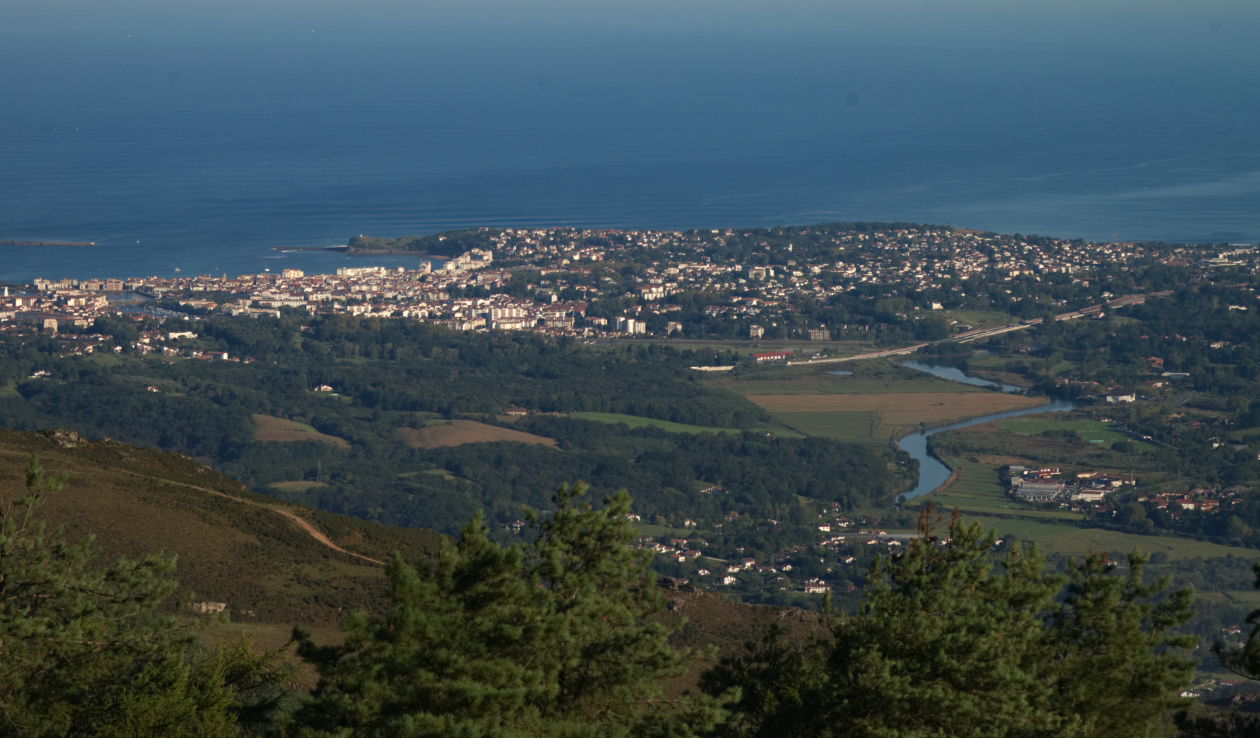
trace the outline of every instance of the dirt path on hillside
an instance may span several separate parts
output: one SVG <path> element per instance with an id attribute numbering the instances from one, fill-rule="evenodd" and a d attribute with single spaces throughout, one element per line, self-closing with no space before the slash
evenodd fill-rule
<path id="1" fill-rule="evenodd" d="M 363 555 L 348 551 L 336 545 L 325 535 L 308 522 L 296 514 L 289 510 L 278 508 L 270 508 L 265 505 L 245 500 L 239 501 L 270 509 L 294 521 L 316 540 L 324 545 L 342 553 L 380 565 L 384 565 L 384 562 L 367 557 Z"/>
<path id="2" fill-rule="evenodd" d="M 240 503 L 273 511 L 293 521 L 319 543 L 336 551 L 377 565 L 385 565 L 385 562 L 346 550 L 333 542 L 324 534 L 307 521 L 295 513 L 287 509 L 271 506 L 258 502 L 240 498 L 212 489 L 195 485 L 147 476 L 130 470 L 118 469 L 125 473 L 157 480 L 163 483 L 195 489 L 206 493 L 235 501 Z"/>

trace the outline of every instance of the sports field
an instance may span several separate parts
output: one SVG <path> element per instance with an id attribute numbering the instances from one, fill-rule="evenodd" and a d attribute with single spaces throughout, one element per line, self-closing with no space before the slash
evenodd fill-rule
<path id="1" fill-rule="evenodd" d="M 677 423 L 638 416 L 609 413 L 593 412 L 574 412 L 569 417 L 613 424 L 623 423 L 632 428 L 638 428 L 650 426 L 671 432 L 688 433 L 740 433 L 740 429 L 709 427 Z"/>
<path id="2" fill-rule="evenodd" d="M 276 417 L 256 414 L 252 416 L 256 427 L 254 435 L 255 440 L 284 442 L 303 441 L 313 440 L 328 443 L 348 450 L 352 445 L 344 439 L 320 433 L 312 426 Z"/>
<path id="3" fill-rule="evenodd" d="M 466 420 L 454 420 L 447 423 L 428 426 L 422 429 L 408 428 L 399 428 L 396 432 L 407 444 L 415 448 L 425 448 L 429 449 L 447 446 L 456 446 L 469 443 L 506 441 L 530 444 L 544 445 L 554 448 L 558 445 L 554 439 L 537 435 Z"/>

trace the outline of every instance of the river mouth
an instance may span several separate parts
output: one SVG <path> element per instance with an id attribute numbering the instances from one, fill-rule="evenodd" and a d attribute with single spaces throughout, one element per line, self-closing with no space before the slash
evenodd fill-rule
<path id="1" fill-rule="evenodd" d="M 990 421 L 1048 412 L 1065 412 L 1077 408 L 1076 402 L 1064 399 L 1053 399 L 1049 404 L 1018 410 L 995 413 L 910 434 L 899 441 L 897 446 L 919 462 L 919 477 L 915 487 L 900 496 L 905 500 L 921 497 L 937 490 L 947 482 L 952 471 L 928 452 L 927 439 L 934 434 L 982 424 Z M 956 367 L 934 366 L 915 361 L 903 361 L 901 365 L 945 379 L 1003 391 L 1014 394 L 1023 394 L 1023 388 L 991 382 L 967 375 Z"/>

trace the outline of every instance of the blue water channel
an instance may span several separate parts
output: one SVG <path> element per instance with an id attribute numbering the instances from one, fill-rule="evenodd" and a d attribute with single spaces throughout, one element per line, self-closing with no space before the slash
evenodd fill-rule
<path id="1" fill-rule="evenodd" d="M 1049 404 L 1036 407 L 987 415 L 969 420 L 929 429 L 906 436 L 898 442 L 898 446 L 919 462 L 919 477 L 916 486 L 903 495 L 907 500 L 922 496 L 937 490 L 947 481 L 951 473 L 949 468 L 928 453 L 927 439 L 934 434 L 973 426 L 996 420 L 1040 413 L 1072 410 L 1077 407 L 1075 402 L 1063 399 L 1054 399 Z M 955 367 L 929 365 L 914 361 L 901 362 L 907 367 L 926 372 L 942 378 L 974 385 L 995 388 L 1000 387 L 1002 391 L 1022 393 L 1022 388 L 990 382 L 969 376 Z"/>

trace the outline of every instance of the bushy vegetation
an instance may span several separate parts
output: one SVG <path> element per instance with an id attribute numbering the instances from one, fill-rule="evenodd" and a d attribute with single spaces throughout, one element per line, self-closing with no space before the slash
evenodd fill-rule
<path id="1" fill-rule="evenodd" d="M 929 735 L 1148 736 L 1162 733 L 1164 710 L 1177 706 L 1192 666 L 1182 653 L 1192 642 L 1169 632 L 1188 617 L 1189 591 L 1165 592 L 1166 581 L 1145 581 L 1142 556 L 1131 556 L 1121 573 L 1101 554 L 1072 565 L 1066 578 L 1047 573 L 1035 552 L 999 543 L 954 519 L 944 540 L 928 526 L 905 554 L 875 561 L 861 607 L 853 617 L 827 616 L 825 632 L 807 645 L 780 640 L 773 634 L 745 655 L 732 655 L 703 678 L 704 693 L 665 698 L 665 684 L 699 654 L 669 647 L 669 637 L 683 625 L 664 626 L 651 617 L 665 606 L 648 566 L 650 555 L 629 549 L 631 499 L 622 491 L 595 508 L 582 499 L 583 487 L 559 489 L 548 520 L 529 514 L 533 541 L 502 547 L 491 541 L 479 516 L 430 564 L 391 559 L 389 606 L 382 614 L 356 613 L 345 619 L 343 643 L 320 647 L 298 628 L 298 652 L 320 675 L 316 688 L 306 696 L 287 690 L 279 653 L 256 655 L 241 646 L 210 651 L 196 646 L 190 628 L 158 613 L 161 601 L 174 589 L 169 558 L 96 564 L 90 540 L 67 545 L 30 515 L 56 486 L 32 463 L 23 495 L 0 507 L 0 704 L 5 733 L 46 736 L 100 735 L 495 736 L 726 736 Z"/>

